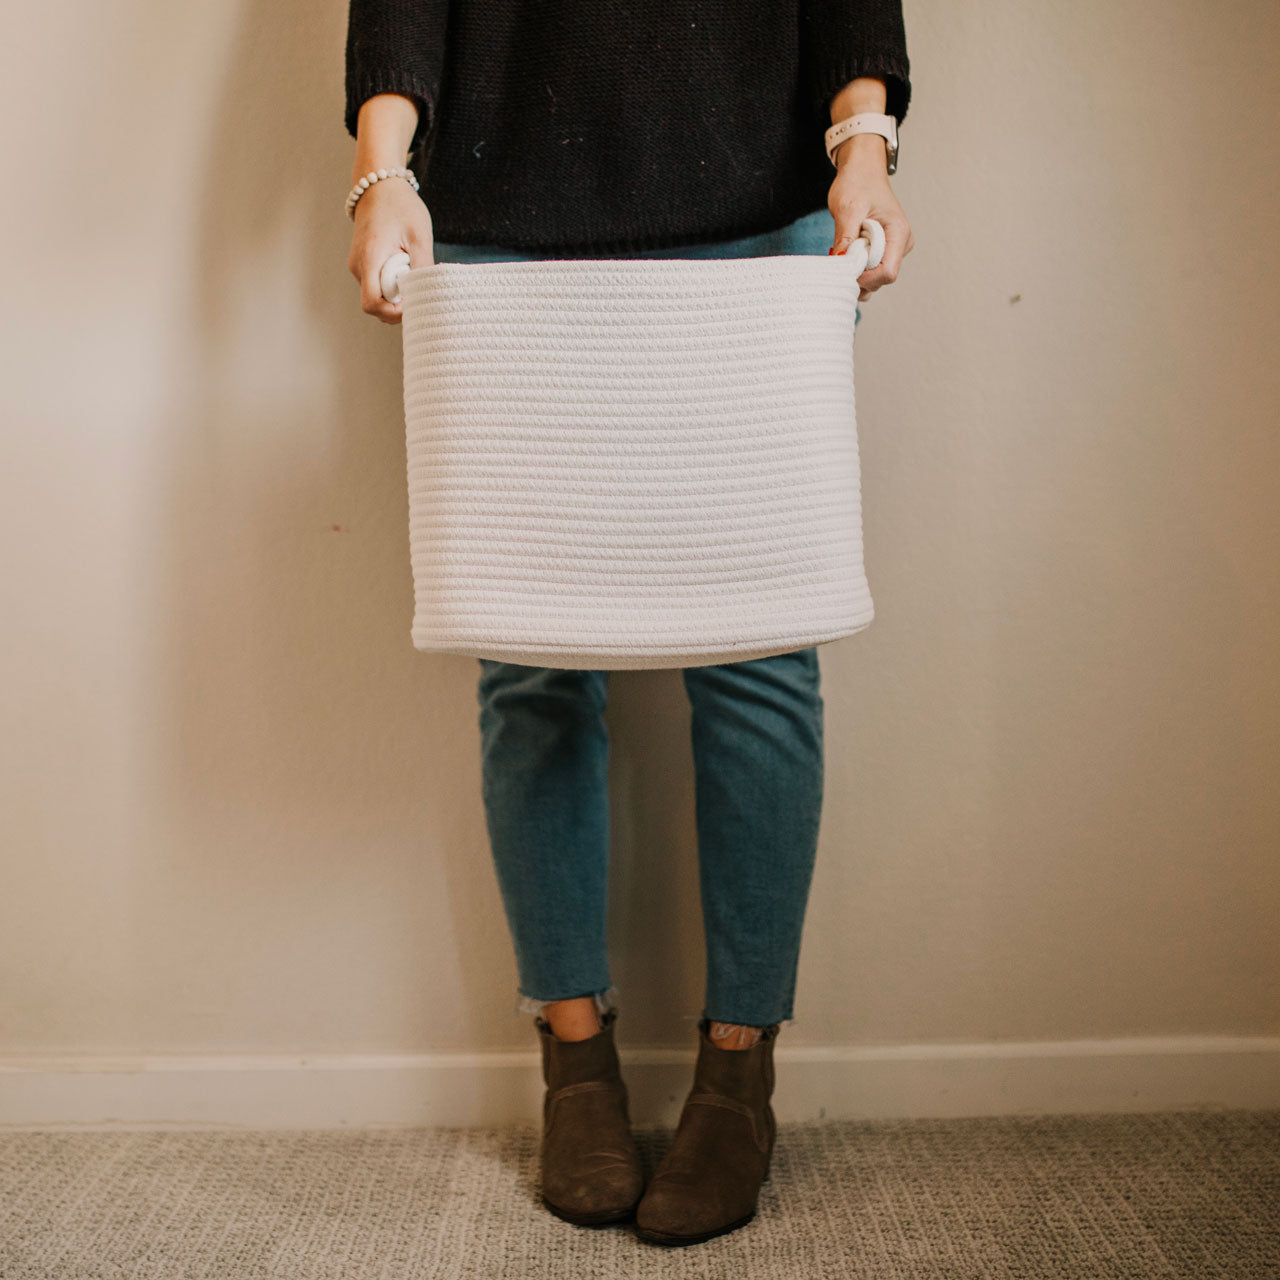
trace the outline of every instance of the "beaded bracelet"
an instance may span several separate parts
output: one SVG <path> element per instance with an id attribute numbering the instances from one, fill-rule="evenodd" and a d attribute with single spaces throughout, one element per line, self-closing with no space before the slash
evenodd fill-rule
<path id="1" fill-rule="evenodd" d="M 415 192 L 419 191 L 419 182 L 411 170 L 404 167 L 375 170 L 360 178 L 352 188 L 346 199 L 346 212 L 348 217 L 354 221 L 355 206 L 363 194 L 376 182 L 391 177 L 403 177 L 409 182 Z"/>

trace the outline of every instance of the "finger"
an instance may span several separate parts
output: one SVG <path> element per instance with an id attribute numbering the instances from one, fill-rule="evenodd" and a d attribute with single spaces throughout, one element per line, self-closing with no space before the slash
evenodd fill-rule
<path id="1" fill-rule="evenodd" d="M 400 301 L 391 302 L 382 297 L 380 292 L 370 298 L 362 288 L 361 308 L 367 314 L 388 323 L 399 323 L 402 313 L 402 305 Z"/>
<path id="2" fill-rule="evenodd" d="M 859 284 L 862 288 L 872 292 L 886 284 L 892 283 L 897 279 L 905 251 L 910 229 L 904 219 L 895 218 L 884 220 L 885 236 L 885 250 L 881 261 L 875 268 L 870 268 L 859 277 Z"/>
<path id="3" fill-rule="evenodd" d="M 383 263 L 389 255 L 376 252 L 366 252 L 361 260 L 359 277 L 362 309 L 365 313 L 390 323 L 398 323 L 401 311 L 400 304 L 389 302 L 382 296 L 380 274 Z"/>

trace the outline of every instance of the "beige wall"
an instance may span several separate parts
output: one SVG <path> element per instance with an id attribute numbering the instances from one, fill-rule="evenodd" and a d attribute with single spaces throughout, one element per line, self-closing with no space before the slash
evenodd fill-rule
<path id="1" fill-rule="evenodd" d="M 528 1048 L 480 807 L 474 661 L 413 651 L 397 333 L 362 315 L 346 268 L 349 143 L 340 123 L 344 6 L 256 0 L 91 5 L 25 9 L 26 29 L 0 42 L 6 144 L 3 477 L 0 1054 L 373 1053 Z M 791 1044 L 832 1046 L 1277 1033 L 1280 893 L 1280 324 L 1278 23 L 1274 3 L 1061 6 L 969 2 L 908 4 L 915 93 L 895 185 L 918 239 L 899 280 L 864 306 L 857 363 L 868 569 L 879 616 L 868 632 L 822 649 L 828 744 L 827 801 Z M 613 674 L 613 953 L 632 1043 L 683 1046 L 702 990 L 687 707 L 676 671 Z"/>

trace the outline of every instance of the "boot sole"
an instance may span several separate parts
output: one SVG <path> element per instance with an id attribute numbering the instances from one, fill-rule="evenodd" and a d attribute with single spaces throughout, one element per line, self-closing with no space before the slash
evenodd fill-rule
<path id="1" fill-rule="evenodd" d="M 541 1200 L 544 1207 L 555 1216 L 574 1225 L 589 1226 L 601 1226 L 630 1221 L 634 1216 L 638 1201 L 623 1209 L 617 1209 L 587 1212 L 566 1210 L 556 1205 L 543 1195 Z"/>
<path id="2" fill-rule="evenodd" d="M 668 1247 L 682 1247 L 703 1242 L 736 1230 L 752 1221 L 756 1214 L 755 1210 L 736 1221 L 708 1232 L 692 1235 L 678 1235 L 661 1232 L 636 1226 L 633 1233 L 643 1241 Z"/>

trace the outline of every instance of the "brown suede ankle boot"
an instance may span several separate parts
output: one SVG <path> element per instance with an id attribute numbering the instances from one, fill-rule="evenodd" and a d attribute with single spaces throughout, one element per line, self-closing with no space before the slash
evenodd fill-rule
<path id="1" fill-rule="evenodd" d="M 616 1010 L 610 1009 L 601 1016 L 601 1029 L 592 1037 L 579 1041 L 560 1041 L 543 1018 L 535 1020 L 541 1041 L 543 1075 L 547 1088 L 544 1100 L 541 1151 L 541 1187 L 544 1206 L 562 1219 L 580 1225 L 598 1225 L 630 1219 L 643 1190 L 643 1173 L 639 1154 L 629 1127 L 628 1096 L 621 1076 L 614 1040 Z"/>
<path id="2" fill-rule="evenodd" d="M 773 1046 L 780 1024 L 763 1028 L 759 1040 L 748 1049 L 726 1050 L 710 1039 L 708 1019 L 699 1022 L 700 1044 L 693 1085 L 684 1105 L 673 1141 L 659 1164 L 636 1211 L 635 1235 L 652 1243 L 674 1246 L 697 1243 L 742 1227 L 754 1217 L 761 1183 L 767 1176 L 776 1134 L 776 1121 L 769 1101 L 774 1087 Z"/>

